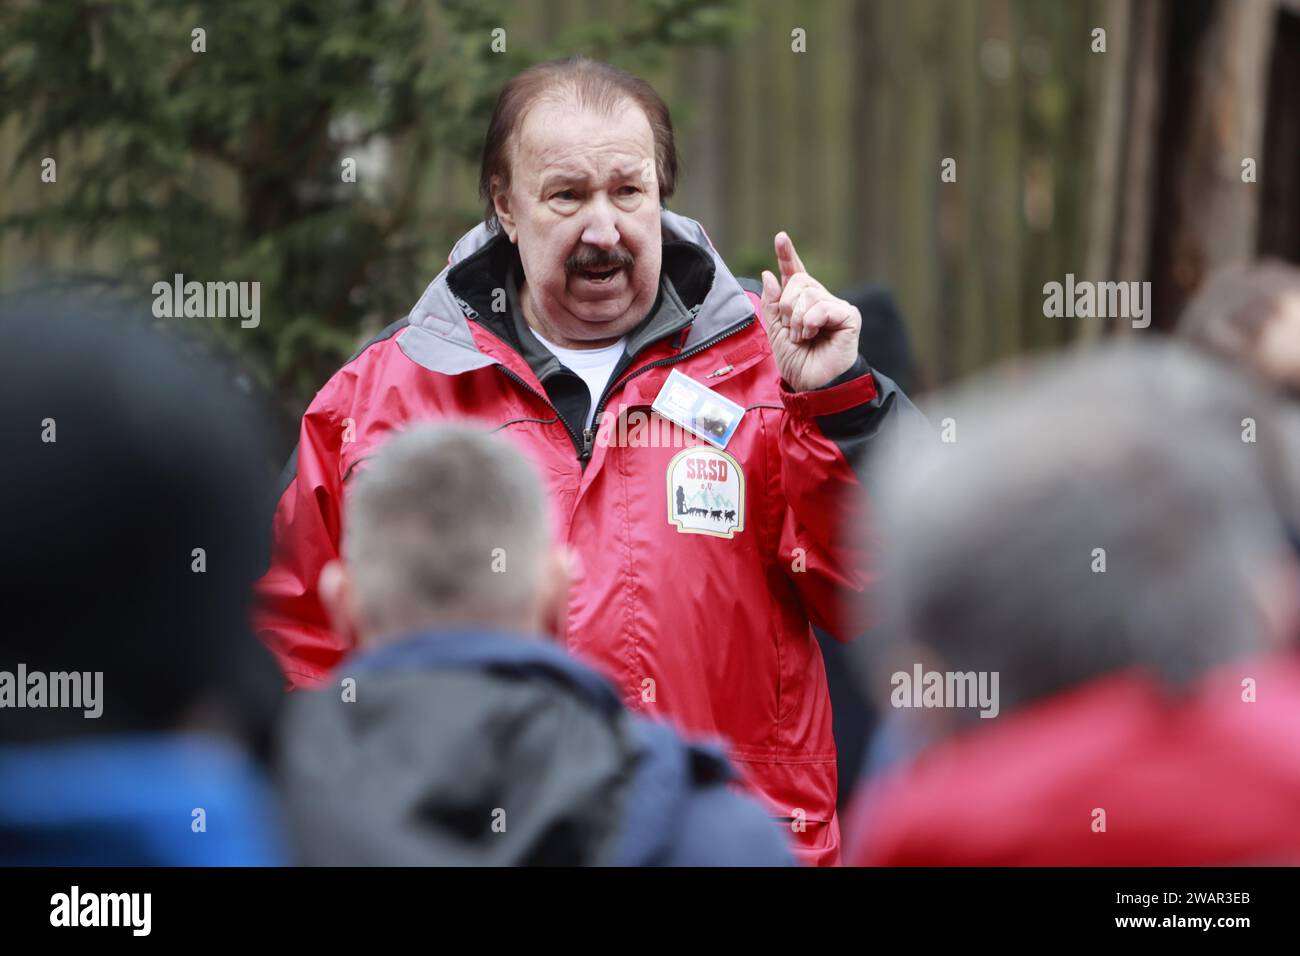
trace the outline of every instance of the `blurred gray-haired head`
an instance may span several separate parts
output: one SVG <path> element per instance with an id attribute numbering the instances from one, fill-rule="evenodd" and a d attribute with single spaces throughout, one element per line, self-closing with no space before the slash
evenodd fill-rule
<path id="1" fill-rule="evenodd" d="M 358 614 L 369 630 L 378 635 L 391 635 L 436 626 L 526 627 L 543 590 L 551 539 L 541 481 L 531 463 L 505 439 L 469 425 L 427 424 L 415 426 L 390 440 L 356 478 L 347 502 L 342 551 L 352 579 Z"/>
<path id="2" fill-rule="evenodd" d="M 1005 376 L 991 376 L 926 408 L 948 441 L 934 440 L 901 467 L 886 464 L 869 487 L 881 539 L 880 619 L 883 634 L 868 655 L 873 697 L 888 693 L 884 674 L 920 661 L 959 672 L 999 672 L 1003 712 L 1121 668 L 1145 669 L 1167 687 L 1176 688 L 1220 661 L 1264 647 L 1271 627 L 1259 595 L 1269 577 L 1289 565 L 1281 518 L 1261 472 L 1261 459 L 1286 439 L 1275 399 L 1219 365 L 1179 345 L 1123 343 L 1078 351 Z"/>

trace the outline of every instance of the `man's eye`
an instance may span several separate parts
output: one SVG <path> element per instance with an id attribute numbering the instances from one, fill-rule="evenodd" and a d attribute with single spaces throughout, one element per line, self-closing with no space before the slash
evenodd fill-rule
<path id="1" fill-rule="evenodd" d="M 639 193 L 641 190 L 637 187 L 630 185 L 622 186 L 619 191 L 623 195 L 629 195 Z"/>
<path id="2" fill-rule="evenodd" d="M 576 193 L 572 190 L 566 190 L 556 193 L 551 197 L 554 199 L 558 199 L 566 201 L 576 199 Z"/>

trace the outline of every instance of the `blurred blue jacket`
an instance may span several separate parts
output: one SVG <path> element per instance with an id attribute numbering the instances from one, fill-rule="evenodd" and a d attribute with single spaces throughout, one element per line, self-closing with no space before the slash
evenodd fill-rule
<path id="1" fill-rule="evenodd" d="M 223 740 L 195 734 L 161 734 L 67 740 L 49 743 L 0 746 L 0 866 L 260 866 L 286 863 L 271 794 L 250 758 Z"/>

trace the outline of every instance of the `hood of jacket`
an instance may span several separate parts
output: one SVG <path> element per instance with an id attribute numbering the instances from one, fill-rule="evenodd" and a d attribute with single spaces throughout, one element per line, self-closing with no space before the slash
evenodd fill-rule
<path id="1" fill-rule="evenodd" d="M 287 809 L 304 862 L 310 865 L 583 865 L 610 860 L 626 791 L 635 769 L 635 742 L 625 710 L 614 691 L 599 675 L 542 640 L 504 632 L 433 631 L 346 660 L 326 689 L 298 694 L 288 707 L 277 764 Z"/>

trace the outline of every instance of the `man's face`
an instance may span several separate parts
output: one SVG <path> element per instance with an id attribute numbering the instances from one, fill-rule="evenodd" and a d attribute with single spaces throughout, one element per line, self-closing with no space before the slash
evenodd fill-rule
<path id="1" fill-rule="evenodd" d="M 517 244 L 525 276 L 525 313 L 545 336 L 558 344 L 576 347 L 601 345 L 626 333 L 647 315 L 657 295 L 661 262 L 660 208 L 652 129 L 643 111 L 629 100 L 610 115 L 585 110 L 572 103 L 545 100 L 529 110 L 513 145 L 512 180 L 509 190 L 497 193 L 496 210 L 508 237 Z"/>

